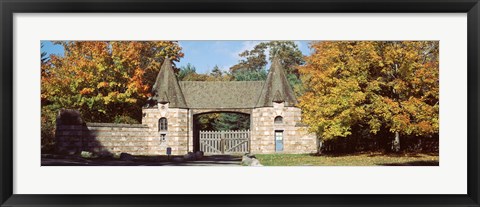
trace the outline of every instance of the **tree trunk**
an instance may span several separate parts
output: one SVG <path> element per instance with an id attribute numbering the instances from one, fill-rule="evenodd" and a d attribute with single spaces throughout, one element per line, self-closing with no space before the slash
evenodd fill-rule
<path id="1" fill-rule="evenodd" d="M 318 138 L 317 141 L 317 153 L 318 155 L 322 155 L 323 145 L 323 140 L 322 138 Z"/>
<path id="2" fill-rule="evenodd" d="M 395 152 L 399 152 L 400 150 L 400 137 L 399 132 L 395 132 L 395 135 L 392 147 L 392 150 Z"/>

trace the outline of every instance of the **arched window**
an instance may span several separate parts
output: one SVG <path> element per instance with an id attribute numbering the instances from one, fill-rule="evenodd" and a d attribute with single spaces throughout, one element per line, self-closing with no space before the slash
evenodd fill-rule
<path id="1" fill-rule="evenodd" d="M 167 131 L 167 119 L 165 118 L 160 118 L 158 122 L 158 131 Z"/>
<path id="2" fill-rule="evenodd" d="M 283 122 L 283 117 L 281 116 L 277 116 L 276 118 L 275 116 L 274 123 L 277 124 L 282 124 Z"/>

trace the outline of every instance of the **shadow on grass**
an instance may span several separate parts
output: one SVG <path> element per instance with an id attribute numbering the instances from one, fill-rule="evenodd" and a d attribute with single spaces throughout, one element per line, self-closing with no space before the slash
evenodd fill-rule
<path id="1" fill-rule="evenodd" d="M 357 156 L 378 157 L 403 157 L 420 158 L 424 156 L 438 156 L 438 153 L 405 153 L 399 152 L 401 153 L 385 152 L 355 152 L 353 153 L 322 153 L 324 154 L 313 153 L 309 154 L 310 156 L 319 157 L 336 157 Z"/>
<path id="2" fill-rule="evenodd" d="M 197 160 L 187 160 L 183 159 L 183 156 L 132 156 L 133 160 L 124 160 L 112 158 L 94 158 L 88 159 L 77 156 L 63 156 L 52 155 L 48 156 L 42 156 L 41 163 L 42 166 L 239 166 L 242 158 L 238 156 L 222 155 L 217 155 L 205 156 L 201 159 Z"/>
<path id="3" fill-rule="evenodd" d="M 355 156 L 367 154 L 364 152 L 348 153 L 334 153 L 330 152 L 328 153 L 320 153 L 322 154 L 315 153 L 311 153 L 308 155 L 315 157 L 338 157 L 351 156 Z"/>
<path id="4" fill-rule="evenodd" d="M 439 166 L 439 161 L 410 161 L 412 162 L 396 163 L 388 163 L 380 164 L 380 166 Z"/>

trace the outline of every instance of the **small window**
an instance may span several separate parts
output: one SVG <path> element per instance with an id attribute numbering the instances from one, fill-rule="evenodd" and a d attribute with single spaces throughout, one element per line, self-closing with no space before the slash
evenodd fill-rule
<path id="1" fill-rule="evenodd" d="M 274 123 L 277 124 L 282 124 L 283 122 L 283 117 L 279 116 L 277 116 L 276 118 L 275 116 Z"/>
<path id="2" fill-rule="evenodd" d="M 160 134 L 160 141 L 166 141 L 166 134 Z"/>
<path id="3" fill-rule="evenodd" d="M 161 131 L 167 131 L 167 119 L 165 118 L 160 118 L 158 122 L 158 130 Z"/>

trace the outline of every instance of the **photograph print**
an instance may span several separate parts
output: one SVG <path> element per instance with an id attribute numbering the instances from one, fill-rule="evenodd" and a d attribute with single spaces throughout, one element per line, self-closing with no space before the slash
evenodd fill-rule
<path id="1" fill-rule="evenodd" d="M 379 41 L 269 40 L 221 41 L 205 40 L 191 41 L 92 41 L 44 40 L 40 42 L 41 84 L 41 166 L 50 166 L 265 166 L 439 166 L 439 41 Z"/>

